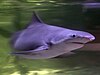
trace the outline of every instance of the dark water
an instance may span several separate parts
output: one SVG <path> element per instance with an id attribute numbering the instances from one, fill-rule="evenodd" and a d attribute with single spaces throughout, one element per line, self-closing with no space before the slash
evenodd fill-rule
<path id="1" fill-rule="evenodd" d="M 92 12 L 87 13 L 86 10 L 84 13 L 83 6 L 79 3 L 83 1 L 78 1 L 78 3 L 72 1 L 60 0 L 57 1 L 53 0 L 31 0 L 16 0 L 14 1 L 8 0 L 8 3 L 7 1 L 3 1 L 1 0 L 0 3 L 0 75 L 100 75 L 100 52 L 77 52 L 75 53 L 77 54 L 62 58 L 56 58 L 44 60 L 34 60 L 26 59 L 15 57 L 10 55 L 10 51 L 12 50 L 9 45 L 9 39 L 13 32 L 20 30 L 26 27 L 29 22 L 31 18 L 32 13 L 34 10 L 38 12 L 39 15 L 43 20 L 46 23 L 55 25 L 68 28 L 82 30 L 86 31 L 93 30 L 99 30 L 98 20 L 96 20 L 100 17 L 95 17 L 94 19 L 90 19 L 92 15 L 88 13 L 92 13 Z M 96 11 L 97 15 L 98 16 L 98 13 Z M 88 22 L 87 18 L 89 19 L 89 21 Z M 94 22 L 92 23 L 93 20 L 95 20 Z M 96 10 L 99 11 L 99 10 L 100 9 Z M 89 17 L 88 14 L 89 14 L 90 15 Z M 91 23 L 91 27 L 90 25 Z"/>

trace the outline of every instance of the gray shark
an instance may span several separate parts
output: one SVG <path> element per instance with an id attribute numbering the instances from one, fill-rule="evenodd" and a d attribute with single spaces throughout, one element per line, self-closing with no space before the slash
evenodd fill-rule
<path id="1" fill-rule="evenodd" d="M 34 11 L 31 22 L 28 24 L 27 28 L 24 29 L 15 33 L 11 38 L 10 42 L 13 49 L 12 54 L 20 57 L 32 59 L 46 59 L 56 57 L 60 55 L 66 54 L 65 53 L 69 55 L 69 54 L 73 53 L 71 51 L 78 49 L 82 47 L 88 42 L 92 41 L 96 38 L 93 35 L 87 32 L 82 31 L 74 30 L 69 29 L 56 26 L 52 25 L 45 24 L 39 17 Z"/>

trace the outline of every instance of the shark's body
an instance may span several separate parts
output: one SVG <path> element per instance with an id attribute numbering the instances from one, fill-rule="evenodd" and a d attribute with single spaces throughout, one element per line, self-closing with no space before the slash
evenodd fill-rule
<path id="1" fill-rule="evenodd" d="M 12 36 L 11 40 L 11 44 L 14 49 L 13 54 L 19 56 L 26 58 L 35 59 L 44 59 L 51 58 L 67 53 L 71 53 L 71 51 L 75 50 L 84 46 L 84 44 L 95 39 L 95 37 L 89 33 L 81 31 L 72 30 L 60 27 L 49 25 L 42 22 L 36 14 L 35 12 L 32 18 L 32 21 L 31 22 L 27 28 L 21 31 L 17 32 Z"/>

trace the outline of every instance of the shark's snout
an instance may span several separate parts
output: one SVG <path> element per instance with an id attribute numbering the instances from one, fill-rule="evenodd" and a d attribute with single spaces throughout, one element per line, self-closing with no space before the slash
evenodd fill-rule
<path id="1" fill-rule="evenodd" d="M 95 36 L 90 33 L 82 31 L 78 32 L 77 33 L 77 34 L 79 37 L 80 38 L 87 40 L 87 42 L 95 40 Z"/>
<path id="2" fill-rule="evenodd" d="M 85 36 L 85 38 L 89 39 L 91 41 L 95 40 L 95 38 L 92 34 L 91 36 Z"/>
<path id="3" fill-rule="evenodd" d="M 95 36 L 90 33 L 88 33 L 84 36 L 83 37 L 89 40 L 90 41 L 91 41 L 95 40 Z"/>

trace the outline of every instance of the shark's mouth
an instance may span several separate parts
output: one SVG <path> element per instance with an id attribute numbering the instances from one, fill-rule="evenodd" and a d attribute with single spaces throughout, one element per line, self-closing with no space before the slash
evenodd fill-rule
<path id="1" fill-rule="evenodd" d="M 86 43 L 78 42 L 73 42 L 71 43 L 80 44 L 84 44 Z"/>
<path id="2" fill-rule="evenodd" d="M 68 43 L 79 44 L 83 44 L 83 45 L 89 42 L 90 40 L 91 39 L 83 38 L 74 38 L 76 39 L 67 40 L 66 43 L 70 42 Z"/>

